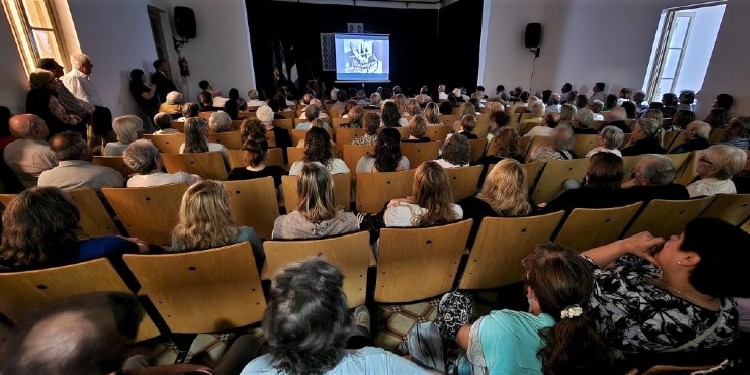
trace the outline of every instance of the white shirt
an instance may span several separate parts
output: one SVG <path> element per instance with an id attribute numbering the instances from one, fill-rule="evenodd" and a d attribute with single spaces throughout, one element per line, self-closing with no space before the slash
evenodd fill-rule
<path id="1" fill-rule="evenodd" d="M 319 114 L 319 118 L 324 119 L 328 119 L 329 117 L 330 116 L 323 112 L 320 112 Z M 302 119 L 306 119 L 304 111 L 303 111 L 299 117 L 297 118 Z"/>
<path id="2" fill-rule="evenodd" d="M 604 120 L 604 116 L 602 114 L 598 113 L 593 113 L 593 121 L 602 121 Z"/>
<path id="3" fill-rule="evenodd" d="M 252 99 L 254 100 L 248 100 L 247 103 L 248 106 L 262 106 L 266 104 L 266 102 L 264 101 L 258 100 Z"/>
<path id="4" fill-rule="evenodd" d="M 336 174 L 349 173 L 350 170 L 343 160 L 337 158 L 333 158 L 329 160 L 329 163 L 323 164 L 324 163 L 314 162 L 327 168 L 331 174 Z M 299 160 L 293 163 L 289 170 L 289 175 L 299 175 L 303 166 L 305 161 Z"/>
<path id="5" fill-rule="evenodd" d="M 5 162 L 18 178 L 22 185 L 26 188 L 37 186 L 37 180 L 40 174 L 57 166 L 58 162 L 46 141 L 30 139 L 18 139 L 7 145 L 3 153 Z"/>
<path id="6" fill-rule="evenodd" d="M 127 188 L 136 187 L 148 187 L 179 183 L 184 183 L 189 186 L 200 180 L 199 175 L 189 174 L 181 171 L 174 173 L 166 173 L 160 172 L 144 175 L 135 175 L 128 179 L 127 184 Z"/>
<path id="7" fill-rule="evenodd" d="M 545 113 L 559 113 L 561 108 L 561 105 L 559 104 L 554 104 L 550 105 L 547 105 L 545 108 Z"/>
<path id="8" fill-rule="evenodd" d="M 416 217 L 427 212 L 426 209 L 416 204 L 403 202 L 395 206 L 387 208 L 384 214 L 384 222 L 387 227 L 410 227 L 414 226 L 413 221 Z M 453 211 L 455 220 L 463 219 L 463 212 L 461 207 L 456 204 L 451 204 Z"/>
<path id="9" fill-rule="evenodd" d="M 707 178 L 696 181 L 686 187 L 691 198 L 699 196 L 712 196 L 718 194 L 735 194 L 737 193 L 735 185 L 730 179 L 725 180 L 721 180 L 714 178 Z"/>
<path id="10" fill-rule="evenodd" d="M 524 134 L 524 137 L 543 136 L 551 136 L 553 131 L 553 128 L 551 128 L 545 125 L 534 126 L 528 133 Z"/>
<path id="11" fill-rule="evenodd" d="M 225 158 L 228 158 L 228 152 L 225 146 L 215 143 L 207 143 L 208 148 L 208 152 L 213 152 L 217 151 L 222 152 Z M 179 151 L 180 155 L 184 153 L 185 146 L 184 142 L 180 147 Z"/>
<path id="12" fill-rule="evenodd" d="M 358 162 L 356 168 L 356 173 L 378 172 L 375 166 L 375 158 L 368 155 L 364 155 Z M 399 165 L 401 168 L 401 170 L 406 170 L 410 169 L 410 163 L 408 159 L 403 155 L 399 161 Z"/>
<path id="13" fill-rule="evenodd" d="M 444 168 L 453 168 L 468 167 L 469 165 L 468 163 L 463 165 L 456 165 L 449 162 L 443 159 L 442 159 L 433 160 Z"/>
<path id="14" fill-rule="evenodd" d="M 76 69 L 73 69 L 63 76 L 62 80 L 65 86 L 79 99 L 95 106 L 104 106 L 93 84 L 90 80 L 89 76 L 84 74 Z"/>
<path id="15" fill-rule="evenodd" d="M 213 99 L 212 106 L 221 108 L 225 107 L 226 102 L 230 100 L 229 99 L 224 97 L 218 96 L 214 96 Z"/>
<path id="16" fill-rule="evenodd" d="M 595 100 L 599 100 L 605 103 L 607 95 L 605 92 L 601 91 L 602 92 L 597 92 L 592 94 L 588 99 L 589 103 L 593 102 Z"/>
<path id="17" fill-rule="evenodd" d="M 622 157 L 620 150 L 616 149 L 608 149 L 604 147 L 597 147 L 588 152 L 585 157 L 589 158 L 595 154 L 601 152 L 605 152 L 614 154 L 620 157 Z"/>
<path id="18" fill-rule="evenodd" d="M 438 95 L 438 99 L 441 100 L 447 100 L 449 95 L 444 92 L 439 92 Z"/>

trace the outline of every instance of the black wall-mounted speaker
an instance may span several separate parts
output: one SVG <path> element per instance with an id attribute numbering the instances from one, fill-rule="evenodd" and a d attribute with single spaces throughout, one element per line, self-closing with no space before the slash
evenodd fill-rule
<path id="1" fill-rule="evenodd" d="M 541 40 L 541 34 L 542 32 L 541 27 L 541 23 L 528 23 L 525 30 L 525 47 L 528 49 L 532 49 L 539 48 Z"/>
<path id="2" fill-rule="evenodd" d="M 188 39 L 196 37 L 196 25 L 194 12 L 191 8 L 187 7 L 179 6 L 174 7 L 174 23 L 177 35 L 183 38 L 187 38 Z"/>

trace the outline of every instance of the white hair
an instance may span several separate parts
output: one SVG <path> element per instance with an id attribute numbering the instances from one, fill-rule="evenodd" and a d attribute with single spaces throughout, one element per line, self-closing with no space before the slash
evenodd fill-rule
<path id="1" fill-rule="evenodd" d="M 711 131 L 712 130 L 711 125 L 705 122 L 701 121 L 693 121 L 687 125 L 688 128 L 692 126 L 694 127 L 695 135 L 700 138 L 708 139 Z"/>
<path id="2" fill-rule="evenodd" d="M 175 104 L 180 104 L 182 103 L 184 98 L 182 94 L 180 92 L 176 91 L 170 91 L 166 96 L 166 104 L 174 105 Z"/>
<path id="3" fill-rule="evenodd" d="M 232 120 L 230 116 L 226 112 L 222 111 L 218 111 L 211 114 L 208 121 L 208 128 L 211 132 L 216 133 L 224 132 L 230 130 L 231 130 Z"/>
<path id="4" fill-rule="evenodd" d="M 139 138 L 138 131 L 143 128 L 143 121 L 138 116 L 132 115 L 125 115 L 114 118 L 112 126 L 117 138 L 118 142 L 125 144 L 130 144 L 134 142 Z"/>
<path id="5" fill-rule="evenodd" d="M 72 66 L 77 69 L 81 68 L 83 64 L 90 60 L 89 56 L 86 55 L 82 53 L 77 52 L 72 54 L 71 53 L 70 59 Z"/>

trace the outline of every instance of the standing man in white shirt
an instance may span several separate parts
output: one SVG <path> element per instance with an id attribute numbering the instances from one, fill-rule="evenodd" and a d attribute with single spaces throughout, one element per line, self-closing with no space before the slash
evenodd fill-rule
<path id="1" fill-rule="evenodd" d="M 70 58 L 72 69 L 62 77 L 62 81 L 66 88 L 77 98 L 82 101 L 94 106 L 92 132 L 94 136 L 88 141 L 91 146 L 103 143 L 94 139 L 101 137 L 105 137 L 112 132 L 112 117 L 111 112 L 108 108 L 104 106 L 94 86 L 89 77 L 92 72 L 93 66 L 88 56 L 82 53 L 73 53 Z"/>

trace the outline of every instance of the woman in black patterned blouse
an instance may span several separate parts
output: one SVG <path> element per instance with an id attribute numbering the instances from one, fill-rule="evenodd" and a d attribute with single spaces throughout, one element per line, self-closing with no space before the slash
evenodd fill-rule
<path id="1" fill-rule="evenodd" d="M 597 322 L 599 332 L 610 345 L 624 354 L 687 353 L 727 347 L 737 339 L 739 334 L 736 297 L 750 296 L 750 234 L 719 219 L 695 219 L 689 223 L 682 234 L 672 236 L 668 241 L 654 237 L 648 232 L 641 232 L 629 238 L 582 253 L 596 268 L 594 275 L 597 284 L 588 308 Z"/>

